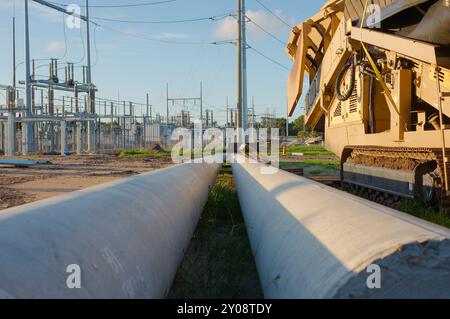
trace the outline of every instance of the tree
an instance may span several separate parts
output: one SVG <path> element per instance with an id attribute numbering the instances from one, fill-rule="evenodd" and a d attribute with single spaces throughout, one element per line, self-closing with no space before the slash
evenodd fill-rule
<path id="1" fill-rule="evenodd" d="M 297 137 L 302 140 L 305 139 L 306 135 L 306 132 L 304 131 L 300 131 L 297 133 Z"/>
<path id="2" fill-rule="evenodd" d="M 286 134 L 286 119 L 282 118 L 277 118 L 276 121 L 276 126 L 279 130 L 279 132 L 280 136 L 285 136 Z"/>
<path id="3" fill-rule="evenodd" d="M 267 133 L 271 135 L 271 128 L 278 128 L 279 132 L 279 136 L 286 136 L 286 119 L 284 118 L 276 118 L 262 117 L 261 122 L 256 125 L 255 124 L 255 128 L 267 128 Z M 293 122 L 289 122 L 288 128 L 289 136 L 296 136 L 298 131 L 294 123 Z"/>
<path id="4" fill-rule="evenodd" d="M 290 122 L 288 127 L 289 131 L 289 136 L 296 136 L 298 134 L 298 130 L 295 126 L 294 122 Z"/>
<path id="5" fill-rule="evenodd" d="M 294 125 L 297 130 L 298 131 L 300 132 L 305 131 L 304 119 L 304 115 L 300 115 L 297 119 L 294 120 Z"/>

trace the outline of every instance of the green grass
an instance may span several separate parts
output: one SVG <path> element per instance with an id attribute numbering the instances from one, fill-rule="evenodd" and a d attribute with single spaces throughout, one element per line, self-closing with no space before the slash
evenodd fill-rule
<path id="1" fill-rule="evenodd" d="M 414 200 L 410 200 L 404 199 L 406 200 L 402 200 L 393 207 L 406 213 L 428 221 L 445 227 L 450 228 L 450 215 L 446 212 L 439 212 L 439 209 L 436 207 L 428 206 L 420 201 Z"/>
<path id="2" fill-rule="evenodd" d="M 232 172 L 232 168 L 231 163 L 224 163 L 222 166 L 221 172 L 226 172 L 230 173 Z"/>
<path id="3" fill-rule="evenodd" d="M 316 159 L 306 159 L 299 163 L 303 163 L 305 165 L 311 165 L 328 166 L 339 170 L 340 160 L 334 160 Z"/>
<path id="4" fill-rule="evenodd" d="M 242 215 L 240 209 L 239 203 L 232 176 L 228 174 L 219 174 L 215 184 L 212 188 L 208 201 L 205 207 L 194 235 L 179 269 L 169 294 L 169 298 L 261 298 L 262 294 Z"/>
<path id="5" fill-rule="evenodd" d="M 150 157 L 171 157 L 171 151 L 165 150 L 160 152 L 156 152 L 147 150 L 123 150 L 119 153 L 119 157 L 137 158 Z M 191 159 L 193 159 L 197 157 L 201 157 L 201 156 L 203 152 L 203 156 L 215 155 L 215 151 L 204 151 L 200 150 L 196 149 L 198 150 L 191 150 Z M 179 153 L 180 156 L 183 156 L 184 153 L 182 149 L 181 149 Z M 218 150 L 218 152 L 222 152 L 222 150 Z"/>
<path id="6" fill-rule="evenodd" d="M 305 176 L 330 175 L 338 175 L 340 171 L 340 164 L 339 160 L 321 159 L 307 159 L 302 161 L 294 162 L 286 162 L 280 161 L 280 168 L 283 169 L 299 168 L 303 168 Z"/>
<path id="7" fill-rule="evenodd" d="M 153 152 L 145 150 L 123 150 L 119 153 L 119 157 L 139 158 L 148 157 L 170 157 L 172 153 L 168 152 Z"/>
<path id="8" fill-rule="evenodd" d="M 430 222 L 436 224 L 449 228 L 450 228 L 450 216 L 447 211 L 440 211 L 438 203 L 430 204 L 422 201 L 418 199 L 413 200 L 404 198 L 400 198 L 398 201 L 392 204 L 387 204 L 383 203 L 383 205 L 387 206 L 402 212 Z M 349 193 L 366 199 L 371 200 L 367 194 L 364 190 L 347 185 L 344 190 Z"/>
<path id="9" fill-rule="evenodd" d="M 292 155 L 292 153 L 303 153 L 305 157 L 306 156 L 335 156 L 335 154 L 331 152 L 326 150 L 324 147 L 317 145 L 295 145 L 287 148 L 287 153 L 288 155 Z"/>

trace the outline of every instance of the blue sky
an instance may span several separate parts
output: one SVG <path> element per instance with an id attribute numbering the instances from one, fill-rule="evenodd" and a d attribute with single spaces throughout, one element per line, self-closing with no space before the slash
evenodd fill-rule
<path id="1" fill-rule="evenodd" d="M 119 89 L 121 99 L 145 102 L 145 92 L 150 92 L 150 99 L 155 112 L 165 113 L 165 85 L 169 83 L 171 97 L 199 96 L 199 82 L 203 80 L 205 107 L 215 110 L 215 118 L 222 122 L 225 118 L 225 102 L 228 95 L 230 107 L 236 105 L 236 48 L 233 44 L 211 45 L 210 42 L 235 39 L 236 23 L 232 16 L 216 21 L 205 21 L 174 24 L 135 24 L 96 20 L 99 24 L 116 32 L 99 27 L 92 29 L 92 56 L 93 64 L 92 79 L 99 89 L 98 96 L 117 99 Z M 80 61 L 83 57 L 83 46 L 79 29 L 63 28 L 63 15 L 30 2 L 31 57 L 37 59 L 54 57 L 64 59 L 59 63 Z M 97 17 L 124 20 L 162 21 L 209 17 L 236 12 L 236 0 L 177 0 L 172 2 L 153 6 L 122 8 L 91 8 L 90 13 L 93 20 Z M 285 116 L 286 82 L 288 71 L 258 55 L 253 50 L 248 50 L 248 89 L 249 103 L 254 95 L 257 115 L 276 110 L 278 116 Z M 11 80 L 11 43 L 11 20 L 15 12 L 17 23 L 17 63 L 23 61 L 23 0 L 0 0 L 0 41 L 2 49 L 0 53 L 0 84 L 9 84 Z M 321 3 L 314 1 L 284 0 L 259 0 L 289 24 L 294 25 L 318 11 Z M 289 68 L 291 64 L 284 52 L 284 44 L 248 23 L 248 43 L 259 51 Z M 290 29 L 267 11 L 255 0 L 247 0 L 248 16 L 283 42 L 289 37 Z M 90 5 L 107 5 L 152 2 L 143 0 L 90 0 Z M 51 0 L 63 4 L 83 4 L 85 0 Z M 142 37 L 171 42 L 187 42 L 191 44 L 174 44 L 140 39 Z M 199 111 L 198 106 L 187 104 L 186 109 L 194 113 Z M 18 79 L 23 80 L 24 68 L 19 66 Z M 46 75 L 48 68 L 44 66 L 36 73 Z M 181 111 L 183 105 L 174 105 L 173 113 Z M 298 107 L 295 117 L 301 113 Z M 85 31 L 83 24 L 81 32 Z"/>

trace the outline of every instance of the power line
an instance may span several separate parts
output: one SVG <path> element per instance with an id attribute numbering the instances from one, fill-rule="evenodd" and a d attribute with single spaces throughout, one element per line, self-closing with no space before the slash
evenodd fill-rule
<path id="1" fill-rule="evenodd" d="M 174 2 L 178 1 L 176 0 L 164 0 L 166 1 L 149 2 L 137 3 L 133 4 L 129 4 L 109 5 L 89 5 L 89 8 L 117 8 L 136 7 L 149 6 L 162 4 Z M 54 2 L 49 2 L 55 5 L 64 6 L 66 6 L 66 4 Z M 81 7 L 86 7 L 83 5 L 78 5 Z"/>
<path id="2" fill-rule="evenodd" d="M 107 27 L 96 22 L 92 20 L 95 19 L 108 21 L 130 23 L 177 23 L 198 21 L 205 20 L 210 20 L 217 21 L 222 19 L 230 15 L 231 13 L 224 14 L 202 18 L 190 19 L 181 20 L 161 21 L 144 21 L 122 20 L 113 19 L 97 17 L 91 17 L 88 22 L 93 24 L 97 27 L 103 28 L 103 29 L 121 34 L 126 36 L 144 40 L 169 44 L 195 45 L 210 44 L 206 42 L 182 41 L 172 41 L 156 38 L 140 36 L 141 35 L 127 33 L 110 27 Z M 84 41 L 82 46 L 85 47 Z M 61 5 L 60 3 L 55 5 Z M 77 62 L 76 64 L 81 62 Z M 81 34 L 81 27 L 80 32 Z"/>
<path id="3" fill-rule="evenodd" d="M 67 40 L 66 29 L 65 18 L 64 14 L 62 14 L 62 18 L 64 35 L 65 47 L 65 51 L 63 57 L 58 60 L 63 60 L 67 55 L 68 51 Z"/>
<path id="4" fill-rule="evenodd" d="M 269 61 L 288 71 L 290 71 L 290 69 L 277 61 L 269 57 L 263 53 L 259 51 L 253 47 L 248 45 L 248 48 L 253 50 L 254 51 L 259 55 L 263 57 Z"/>
<path id="5" fill-rule="evenodd" d="M 283 41 L 273 34 L 265 29 L 260 25 L 247 16 L 246 16 L 249 22 L 252 22 L 255 26 L 268 35 L 283 45 L 285 45 L 285 41 Z"/>
<path id="6" fill-rule="evenodd" d="M 86 46 L 84 41 L 83 36 L 82 28 L 81 27 L 79 28 L 80 32 L 80 36 L 83 47 L 83 54 L 82 58 L 78 61 L 73 63 L 75 64 L 79 64 L 83 62 L 85 58 L 86 54 Z"/>
<path id="7" fill-rule="evenodd" d="M 144 21 L 122 20 L 111 19 L 107 18 L 93 17 L 87 21 L 93 24 L 97 27 L 100 27 L 106 30 L 118 33 L 129 37 L 156 42 L 170 44 L 193 45 L 197 45 L 210 44 L 205 42 L 181 41 L 171 41 L 158 38 L 146 37 L 121 31 L 113 28 L 101 25 L 91 19 L 97 19 L 101 20 L 117 22 L 136 23 L 177 23 L 198 21 L 205 20 L 210 20 L 217 21 L 222 19 L 228 16 L 233 13 L 227 13 L 225 14 L 219 15 L 201 18 L 191 19 L 178 20 L 164 21 Z M 66 4 L 56 3 L 52 5 L 64 7 Z M 84 50 L 85 48 L 85 44 L 82 38 Z M 82 34 L 81 27 L 80 29 L 80 34 Z M 69 13 L 64 12 L 65 15 Z M 162 1 L 158 3 L 163 3 Z M 78 62 L 74 64 L 81 63 Z M 154 5 L 156 2 L 153 2 Z"/>
<path id="8" fill-rule="evenodd" d="M 266 6 L 259 0 L 254 0 L 259 4 L 267 11 L 281 22 L 285 25 L 291 29 L 293 28 L 292 26 L 280 17 L 280 16 L 276 14 Z"/>
<path id="9" fill-rule="evenodd" d="M 64 60 L 67 55 L 68 51 L 68 47 L 66 30 L 65 17 L 63 12 L 62 16 L 63 28 L 64 40 L 65 46 L 65 50 L 63 56 L 59 58 L 56 58 L 56 60 Z M 43 64 L 36 67 L 35 70 L 39 69 L 45 66 L 47 66 L 47 64 Z M 46 60 L 50 60 L 48 59 L 34 59 L 34 61 Z"/>
<path id="10" fill-rule="evenodd" d="M 133 34 L 125 32 L 112 28 L 103 26 L 103 25 L 98 24 L 98 27 L 102 28 L 109 31 L 118 33 L 123 35 L 126 36 L 139 39 L 144 40 L 163 43 L 169 44 L 190 45 L 200 45 L 209 44 L 206 42 L 202 42 L 176 41 L 172 41 L 155 38 L 141 36 L 136 34 Z"/>
<path id="11" fill-rule="evenodd" d="M 222 14 L 208 17 L 194 18 L 190 19 L 172 20 L 149 21 L 147 20 L 131 20 L 117 19 L 101 17 L 94 17 L 96 16 L 90 17 L 93 19 L 103 21 L 123 23 L 140 24 L 175 24 L 192 22 L 209 21 L 207 20 L 214 21 L 219 21 L 231 15 L 233 13 L 224 13 L 226 14 Z"/>
<path id="12" fill-rule="evenodd" d="M 247 43 L 247 49 L 252 49 L 256 53 L 263 57 L 269 61 L 275 64 L 288 71 L 290 71 L 290 69 L 277 61 L 269 57 L 263 53 L 254 48 Z M 227 40 L 225 41 L 216 42 L 212 42 L 209 44 L 215 45 L 232 44 L 236 44 L 236 41 L 232 40 Z"/>
<path id="13" fill-rule="evenodd" d="M 98 25 L 95 25 L 94 32 L 94 39 L 95 55 L 95 63 L 91 66 L 94 67 L 97 65 L 99 57 L 98 56 L 97 39 L 97 33 L 96 31 L 98 27 Z"/>

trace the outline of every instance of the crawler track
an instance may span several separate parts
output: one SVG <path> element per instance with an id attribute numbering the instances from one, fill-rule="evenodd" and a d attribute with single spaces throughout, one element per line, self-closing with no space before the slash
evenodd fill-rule
<path id="1" fill-rule="evenodd" d="M 341 181 L 344 181 L 344 164 L 349 163 L 349 164 L 386 169 L 386 171 L 408 171 L 414 174 L 415 190 L 414 198 L 423 197 L 420 190 L 423 188 L 422 181 L 422 175 L 427 174 L 433 175 L 434 185 L 434 194 L 433 198 L 429 197 L 426 201 L 438 201 L 441 207 L 446 209 L 450 208 L 450 198 L 445 191 L 444 180 L 444 170 L 447 170 L 447 175 L 450 176 L 450 172 L 449 165 L 444 163 L 442 149 L 414 148 L 398 148 L 371 146 L 349 146 L 344 149 L 341 159 Z M 446 150 L 445 157 L 450 157 L 450 150 Z M 378 192 L 382 191 L 379 186 L 375 187 Z"/>

